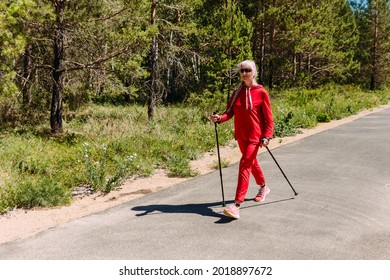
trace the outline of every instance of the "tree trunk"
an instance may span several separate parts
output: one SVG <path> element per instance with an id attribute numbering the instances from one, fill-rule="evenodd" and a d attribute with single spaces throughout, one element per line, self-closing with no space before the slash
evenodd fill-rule
<path id="1" fill-rule="evenodd" d="M 260 32 L 261 36 L 260 43 L 261 41 L 260 48 L 260 56 L 259 82 L 264 85 L 264 76 L 265 50 L 265 26 L 265 19 L 263 19 L 260 25 L 261 26 L 261 30 Z M 265 12 L 265 6 L 264 1 L 261 1 L 261 8 L 263 15 Z"/>
<path id="2" fill-rule="evenodd" d="M 274 85 L 274 75 L 275 70 L 274 59 L 273 57 L 276 55 L 275 46 L 276 28 L 275 23 L 276 22 L 272 21 L 270 27 L 270 52 L 273 54 L 271 59 L 269 61 L 268 68 L 269 66 L 268 85 L 270 89 L 272 89 Z M 272 5 L 275 6 L 275 3 Z"/>
<path id="3" fill-rule="evenodd" d="M 51 129 L 52 133 L 57 133 L 62 131 L 62 107 L 63 85 L 63 73 L 64 51 L 64 11 L 66 3 L 66 0 L 58 0 L 53 2 L 55 7 L 56 21 L 56 26 L 55 30 L 53 50 L 54 54 L 52 77 L 53 81 L 52 97 L 51 110 L 50 121 Z"/>
<path id="4" fill-rule="evenodd" d="M 370 90 L 376 90 L 377 88 L 377 74 L 378 76 L 377 70 L 378 66 L 377 68 L 378 60 L 377 62 L 378 56 L 378 47 L 379 27 L 379 10 L 378 1 L 375 1 L 374 14 L 374 30 L 373 39 L 372 58 L 372 62 L 371 64 L 372 66 L 370 78 Z"/>
<path id="5" fill-rule="evenodd" d="M 157 35 L 154 35 L 152 39 L 151 51 L 150 74 L 151 80 L 150 91 L 150 95 L 148 101 L 148 119 L 151 120 L 153 119 L 156 105 L 158 100 L 159 86 L 158 87 L 159 80 L 158 57 L 158 44 Z M 157 0 L 152 0 L 151 13 L 151 20 L 150 22 L 153 26 L 156 22 L 156 12 Z"/>
<path id="6" fill-rule="evenodd" d="M 31 45 L 27 44 L 25 48 L 25 51 L 23 55 L 23 73 L 22 90 L 23 106 L 29 106 L 32 100 L 31 92 L 29 84 L 29 81 L 31 77 Z"/>
<path id="7" fill-rule="evenodd" d="M 294 51 L 293 57 L 293 61 L 292 68 L 293 66 L 292 77 L 292 86 L 295 86 L 296 84 L 297 72 L 298 74 L 297 67 L 297 58 L 298 54 L 295 52 Z"/>
<path id="8" fill-rule="evenodd" d="M 269 49 L 271 56 L 268 65 L 269 68 L 268 83 L 269 88 L 272 89 L 274 85 L 274 76 L 276 67 L 275 66 L 274 60 L 277 55 L 278 55 L 277 52 L 275 43 L 276 35 L 276 30 L 277 23 L 274 18 L 271 20 L 270 29 L 270 36 Z M 272 7 L 277 7 L 276 4 L 276 0 L 272 1 Z"/>
<path id="9" fill-rule="evenodd" d="M 230 99 L 230 95 L 232 88 L 234 74 L 234 70 L 232 68 L 233 53 L 232 52 L 232 39 L 230 39 L 229 42 L 228 50 L 229 60 L 228 79 L 228 92 L 227 96 L 226 103 L 228 103 Z M 226 9 L 227 13 L 229 16 L 229 31 L 231 34 L 233 27 L 233 14 L 232 3 L 231 3 L 227 0 L 226 3 Z M 230 36 L 229 36 L 230 38 L 232 37 Z"/>

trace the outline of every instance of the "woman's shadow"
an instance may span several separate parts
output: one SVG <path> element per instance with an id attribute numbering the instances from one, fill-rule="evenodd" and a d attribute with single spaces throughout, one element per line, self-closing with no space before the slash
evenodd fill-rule
<path id="1" fill-rule="evenodd" d="M 131 208 L 131 210 L 136 211 L 142 211 L 142 213 L 137 213 L 136 216 L 139 217 L 149 215 L 153 215 L 167 213 L 186 213 L 219 218 L 215 223 L 220 224 L 228 223 L 235 220 L 231 218 L 224 215 L 220 212 L 216 212 L 212 209 L 213 207 L 222 206 L 222 202 L 214 202 L 210 203 L 207 203 L 175 205 L 161 204 L 138 206 Z M 268 202 L 244 207 L 242 208 L 248 208 L 281 202 L 288 201 L 295 198 L 289 198 L 285 199 L 282 199 L 275 201 Z M 226 201 L 226 204 L 234 203 L 233 199 L 232 201 Z M 247 199 L 244 201 L 251 201 L 251 199 Z"/>
<path id="2" fill-rule="evenodd" d="M 152 205 L 137 206 L 130 209 L 136 211 L 142 211 L 142 213 L 137 213 L 136 216 L 139 217 L 148 215 L 152 215 L 166 213 L 187 213 L 219 218 L 220 219 L 214 223 L 230 223 L 233 219 L 228 217 L 224 215 L 220 212 L 215 212 L 212 207 L 222 206 L 222 202 L 214 202 L 210 203 L 201 203 L 197 204 L 195 203 L 191 204 L 175 205 L 160 204 Z M 232 203 L 232 201 L 229 201 L 225 203 Z"/>

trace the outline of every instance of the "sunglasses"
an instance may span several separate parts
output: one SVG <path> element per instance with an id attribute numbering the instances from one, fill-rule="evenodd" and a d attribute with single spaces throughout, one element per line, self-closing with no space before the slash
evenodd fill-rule
<path id="1" fill-rule="evenodd" d="M 244 73 L 248 73 L 252 72 L 252 69 L 244 68 L 245 69 L 240 69 L 240 72 L 242 73 L 246 72 Z"/>

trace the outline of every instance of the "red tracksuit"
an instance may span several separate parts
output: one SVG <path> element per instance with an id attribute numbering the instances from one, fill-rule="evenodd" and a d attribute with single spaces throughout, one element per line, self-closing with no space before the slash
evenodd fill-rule
<path id="1" fill-rule="evenodd" d="M 268 93 L 262 85 L 254 85 L 250 87 L 242 85 L 233 95 L 230 99 L 226 110 L 221 116 L 219 123 L 223 123 L 234 116 L 234 128 L 235 126 L 234 136 L 238 143 L 242 156 L 240 161 L 237 187 L 235 201 L 239 203 L 244 202 L 249 184 L 250 175 L 252 172 L 257 184 L 261 186 L 265 184 L 264 176 L 256 158 L 258 150 L 261 145 L 261 139 L 264 137 L 272 138 L 274 126 L 270 101 Z"/>

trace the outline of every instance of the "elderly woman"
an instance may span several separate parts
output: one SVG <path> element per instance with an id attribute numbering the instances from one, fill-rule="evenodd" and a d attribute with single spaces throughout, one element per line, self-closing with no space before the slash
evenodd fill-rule
<path id="1" fill-rule="evenodd" d="M 254 199 L 257 203 L 263 201 L 270 190 L 266 185 L 264 176 L 256 158 L 258 150 L 262 145 L 267 146 L 273 135 L 274 124 L 273 119 L 269 95 L 265 88 L 256 82 L 257 71 L 255 63 L 250 60 L 246 60 L 238 64 L 242 82 L 238 88 L 233 94 L 228 103 L 226 111 L 222 115 L 214 114 L 211 118 L 211 120 L 220 124 L 231 119 L 234 115 L 234 136 L 239 146 L 242 156 L 239 165 L 239 169 L 237 186 L 235 198 L 235 203 L 223 210 L 224 214 L 238 220 L 240 216 L 239 211 L 240 204 L 244 202 L 249 184 L 250 174 L 252 173 L 259 188 L 258 192 Z"/>

